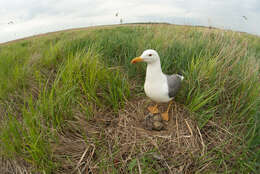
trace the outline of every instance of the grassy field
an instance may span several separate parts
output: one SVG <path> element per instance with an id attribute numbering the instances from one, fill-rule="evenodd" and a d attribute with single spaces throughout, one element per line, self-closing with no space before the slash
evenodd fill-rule
<path id="1" fill-rule="evenodd" d="M 258 173 L 260 165 L 260 68 L 260 38 L 249 34 L 197 27 L 152 24 L 146 25 L 124 25 L 101 27 L 60 32 L 0 45 L 0 173 L 160 173 Z M 144 95 L 143 88 L 146 66 L 143 64 L 131 65 L 130 60 L 150 48 L 157 50 L 161 58 L 162 68 L 165 73 L 180 73 L 185 76 L 182 88 L 178 95 L 170 112 L 170 120 L 163 131 L 150 131 L 144 129 L 142 121 L 148 112 L 146 107 L 153 103 Z M 162 104 L 161 109 L 165 109 L 168 105 Z"/>

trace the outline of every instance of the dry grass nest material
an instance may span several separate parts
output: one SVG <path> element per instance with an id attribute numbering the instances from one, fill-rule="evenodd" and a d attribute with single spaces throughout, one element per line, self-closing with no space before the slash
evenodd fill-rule
<path id="1" fill-rule="evenodd" d="M 54 173 L 112 173 L 112 169 L 120 173 L 131 173 L 129 168 L 132 161 L 137 161 L 136 165 L 133 169 L 142 173 L 143 168 L 152 168 L 160 173 L 193 173 L 198 170 L 197 162 L 198 158 L 204 155 L 207 150 L 206 145 L 215 146 L 222 141 L 226 141 L 229 137 L 226 131 L 222 128 L 218 129 L 216 125 L 208 125 L 208 131 L 199 132 L 200 130 L 190 114 L 183 105 L 176 103 L 172 106 L 169 113 L 170 117 L 170 121 L 164 123 L 164 129 L 160 131 L 145 129 L 143 122 L 148 113 L 146 107 L 151 104 L 147 99 L 141 99 L 137 101 L 127 103 L 126 107 L 117 114 L 109 112 L 96 112 L 94 118 L 90 120 L 86 120 L 84 114 L 79 112 L 75 113 L 75 120 L 67 122 L 62 132 L 59 133 L 59 142 L 54 142 L 52 146 L 53 154 L 53 160 L 59 163 L 61 167 Z M 26 164 L 18 163 L 10 160 L 6 161 L 2 160 L 2 165 L 8 172 L 13 171 L 13 173 L 29 173 L 30 169 Z M 154 163 L 143 164 L 141 160 L 148 157 Z M 160 106 L 159 110 L 163 111 L 167 108 L 167 104 Z M 201 170 L 214 167 L 207 164 Z M 219 137 L 215 136 L 218 133 Z"/>
<path id="2" fill-rule="evenodd" d="M 117 170 L 128 174 L 129 164 L 133 159 L 139 159 L 146 156 L 157 161 L 153 167 L 159 170 L 164 168 L 164 172 L 169 173 L 169 171 L 182 170 L 189 170 L 193 163 L 193 155 L 202 153 L 203 145 L 201 134 L 194 121 L 190 117 L 188 112 L 180 104 L 175 104 L 170 111 L 170 121 L 165 124 L 164 130 L 160 131 L 148 130 L 144 129 L 143 124 L 144 118 L 148 113 L 144 108 L 147 106 L 145 98 L 135 102 L 129 102 L 124 109 L 117 116 L 112 113 L 98 113 L 94 120 L 86 121 L 79 115 L 78 120 L 69 122 L 71 130 L 79 130 L 79 132 L 71 132 L 68 130 L 62 135 L 60 145 L 55 148 L 54 153 L 56 154 L 57 160 L 62 161 L 64 167 L 61 172 L 68 171 L 80 172 L 87 171 L 94 173 L 98 173 L 100 164 L 105 161 L 109 161 Z M 164 109 L 168 106 L 164 105 L 159 109 Z M 85 137 L 83 137 L 80 131 L 84 131 Z M 69 156 L 71 160 L 67 160 L 65 156 Z M 142 166 L 138 164 L 141 170 Z"/>

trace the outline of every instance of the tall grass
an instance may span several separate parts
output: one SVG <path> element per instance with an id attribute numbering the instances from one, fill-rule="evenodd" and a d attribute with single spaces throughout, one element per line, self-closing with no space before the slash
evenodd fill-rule
<path id="1" fill-rule="evenodd" d="M 10 75 L 11 79 L 4 79 L 12 81 L 9 83 L 19 90 L 23 101 L 14 101 L 15 103 L 22 102 L 16 108 L 6 109 L 5 119 L 2 120 L 1 135 L 1 154 L 13 157 L 21 157 L 41 170 L 48 173 L 56 166 L 52 162 L 52 155 L 50 147 L 50 142 L 56 142 L 55 137 L 56 131 L 52 130 L 58 130 L 64 127 L 64 120 L 73 119 L 73 109 L 77 108 L 79 112 L 85 115 L 87 120 L 93 116 L 93 108 L 107 109 L 111 109 L 115 112 L 122 108 L 129 95 L 129 89 L 128 84 L 124 76 L 119 68 L 111 69 L 107 69 L 103 64 L 101 58 L 101 54 L 89 47 L 88 50 L 80 50 L 78 47 L 74 48 L 80 51 L 66 53 L 60 43 L 54 45 L 50 44 L 48 51 L 44 52 L 40 59 L 34 60 L 27 64 L 23 62 L 17 65 L 23 66 L 30 66 L 31 71 L 28 74 L 28 79 L 32 80 L 31 84 L 16 86 L 16 78 Z M 12 90 L 9 95 L 1 94 L 3 105 L 8 105 L 13 103 L 6 103 L 7 96 L 16 99 L 12 94 Z M 27 68 L 20 68 L 19 71 L 24 74 Z M 5 66 L 4 58 L 1 66 Z M 7 85 L 4 90 L 10 90 Z M 12 65 L 10 62 L 10 66 L 17 66 L 16 63 Z M 18 115 L 17 110 L 22 112 Z M 26 79 L 23 75 L 23 80 L 26 81 Z"/>
<path id="2" fill-rule="evenodd" d="M 130 94 L 130 86 L 137 83 L 136 88 L 143 85 L 145 73 L 145 65 L 131 66 L 129 61 L 134 57 L 141 54 L 143 50 L 151 48 L 156 49 L 161 57 L 163 71 L 167 73 L 181 73 L 186 77 L 176 101 L 184 105 L 193 115 L 202 130 L 207 125 L 209 120 L 217 120 L 231 129 L 237 128 L 237 134 L 240 138 L 238 149 L 246 148 L 250 151 L 242 151 L 242 156 L 234 152 L 231 156 L 222 152 L 222 148 L 218 146 L 218 151 L 212 151 L 214 162 L 220 166 L 231 158 L 243 158 L 235 166 L 234 171 L 255 172 L 256 168 L 257 153 L 255 149 L 258 141 L 259 124 L 259 97 L 260 87 L 259 76 L 260 38 L 231 32 L 219 31 L 180 26 L 148 25 L 145 26 L 114 27 L 107 29 L 99 29 L 87 31 L 74 31 L 52 35 L 41 38 L 24 41 L 0 47 L 0 109 L 4 108 L 4 116 L 0 127 L 1 154 L 12 158 L 19 157 L 31 164 L 39 170 L 47 173 L 55 170 L 59 163 L 54 162 L 50 145 L 56 141 L 56 136 L 66 125 L 66 121 L 75 119 L 75 113 L 84 114 L 87 120 L 93 118 L 98 111 L 118 113 L 124 107 L 127 100 L 136 96 L 137 89 L 133 89 Z M 247 130 L 240 135 L 239 129 Z M 130 163 L 135 166 L 136 161 Z"/>

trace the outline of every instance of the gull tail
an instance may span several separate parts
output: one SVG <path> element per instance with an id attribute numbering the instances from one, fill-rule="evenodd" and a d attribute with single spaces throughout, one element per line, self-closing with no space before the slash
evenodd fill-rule
<path id="1" fill-rule="evenodd" d="M 177 75 L 181 80 L 182 82 L 184 78 L 184 76 L 177 74 Z"/>

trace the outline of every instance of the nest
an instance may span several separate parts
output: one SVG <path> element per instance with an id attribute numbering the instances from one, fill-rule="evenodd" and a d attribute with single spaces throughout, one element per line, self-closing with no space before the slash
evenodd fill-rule
<path id="1" fill-rule="evenodd" d="M 124 110 L 121 110 L 119 114 L 109 113 L 96 113 L 94 119 L 87 121 L 79 114 L 76 121 L 70 121 L 67 129 L 64 133 L 60 135 L 60 144 L 54 147 L 54 151 L 55 157 L 57 161 L 62 161 L 62 168 L 60 168 L 60 173 L 69 173 L 73 172 L 84 173 L 97 173 L 101 171 L 100 167 L 101 163 L 105 161 L 109 167 L 101 170 L 105 173 L 111 173 L 112 168 L 122 173 L 129 173 L 129 166 L 133 160 L 137 161 L 135 169 L 141 171 L 143 163 L 139 161 L 144 158 L 148 158 L 155 161 L 150 167 L 163 173 L 190 172 L 195 161 L 195 156 L 204 154 L 204 145 L 202 136 L 197 126 L 183 106 L 175 103 L 169 113 L 170 117 L 170 121 L 163 123 L 163 129 L 159 131 L 157 130 L 147 130 L 145 122 L 148 114 L 145 108 L 147 107 L 146 99 L 133 102 L 129 102 Z M 164 109 L 168 106 L 162 105 L 160 110 Z"/>

